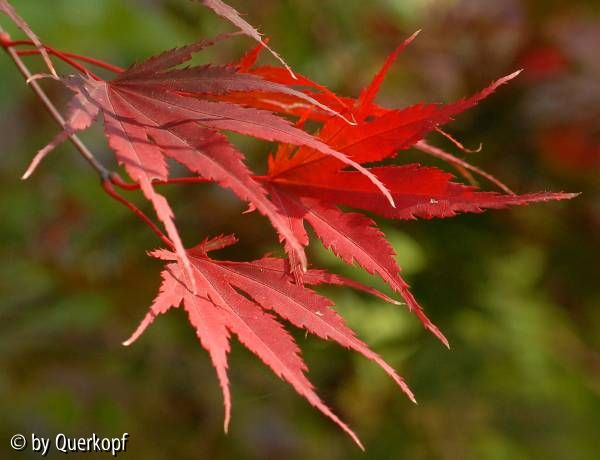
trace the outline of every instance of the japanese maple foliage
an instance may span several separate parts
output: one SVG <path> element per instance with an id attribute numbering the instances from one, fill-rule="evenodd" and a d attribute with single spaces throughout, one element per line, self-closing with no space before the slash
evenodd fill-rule
<path id="1" fill-rule="evenodd" d="M 133 183 L 124 182 L 118 175 L 98 166 L 106 189 L 145 220 L 167 246 L 150 254 L 166 262 L 159 292 L 142 322 L 126 344 L 134 342 L 158 314 L 182 306 L 215 367 L 225 403 L 225 430 L 230 420 L 231 402 L 226 364 L 232 334 L 277 374 L 361 445 L 355 434 L 320 399 L 305 375 L 306 367 L 296 343 L 277 318 L 357 352 L 379 365 L 414 402 L 414 395 L 394 369 L 356 337 L 333 308 L 332 302 L 307 286 L 329 284 L 359 289 L 396 304 L 400 302 L 370 287 L 325 271 L 310 268 L 305 252 L 310 240 L 305 224 L 310 225 L 318 239 L 340 259 L 379 276 L 433 334 L 448 347 L 448 341 L 412 295 L 396 261 L 395 252 L 376 222 L 361 210 L 391 219 L 439 218 L 536 202 L 573 198 L 573 194 L 548 192 L 516 195 L 494 178 L 424 141 L 424 137 L 471 108 L 519 73 L 501 78 L 473 96 L 448 104 L 423 103 L 400 109 L 385 109 L 374 102 L 385 75 L 402 49 L 416 37 L 416 33 L 397 48 L 357 99 L 339 96 L 306 77 L 293 73 L 275 52 L 271 51 L 285 67 L 254 66 L 260 52 L 268 44 L 236 11 L 220 0 L 199 0 L 260 43 L 238 62 L 225 65 L 185 65 L 194 53 L 239 34 L 227 34 L 167 51 L 133 65 L 110 80 L 102 79 L 73 61 L 72 56 L 43 46 L 6 0 L 0 0 L 0 9 L 26 30 L 54 73 L 48 54 L 59 57 L 82 71 L 59 79 L 73 92 L 61 133 L 36 155 L 24 177 L 28 177 L 53 148 L 102 117 L 107 142 Z M 157 190 L 158 186 L 181 182 L 213 182 L 230 190 L 269 220 L 287 253 L 287 259 L 267 257 L 249 263 L 215 260 L 208 254 L 238 241 L 232 236 L 212 238 L 188 250 L 179 235 L 171 205 Z M 503 192 L 481 191 L 476 186 L 459 183 L 451 174 L 436 168 L 388 161 L 412 147 L 445 160 L 469 177 L 470 172 L 480 173 L 500 186 Z M 245 163 L 244 155 L 225 136 L 230 131 L 276 143 L 275 152 L 268 158 L 266 175 L 256 176 Z M 117 194 L 112 186 L 140 190 L 152 205 L 166 234 L 144 214 Z M 174 160 L 189 170 L 190 176 L 174 178 L 166 160 Z M 3 37 L 2 46 L 8 51 L 21 44 Z M 303 128 L 307 119 L 319 125 L 314 133 Z"/>
<path id="2" fill-rule="evenodd" d="M 272 311 L 292 324 L 324 339 L 329 339 L 358 352 L 380 365 L 414 402 L 413 393 L 392 368 L 355 336 L 332 307 L 330 300 L 299 284 L 290 277 L 284 260 L 268 257 L 252 262 L 227 262 L 210 259 L 208 252 L 236 242 L 235 237 L 229 236 L 205 241 L 188 251 L 197 288 L 196 294 L 191 292 L 177 263 L 167 263 L 162 274 L 163 281 L 159 293 L 145 318 L 126 344 L 133 342 L 153 320 L 155 316 L 182 304 L 203 346 L 209 353 L 221 385 L 225 403 L 225 430 L 229 422 L 231 406 L 227 375 L 227 354 L 229 350 L 229 332 L 234 333 L 244 345 L 252 351 L 279 376 L 288 382 L 313 405 L 338 424 L 360 444 L 353 432 L 321 401 L 304 374 L 306 367 L 300 356 L 300 351 L 291 336 L 273 316 L 264 310 Z M 307 284 L 353 284 L 326 272 L 309 270 L 306 274 Z M 158 250 L 150 254 L 166 261 L 177 261 L 178 255 L 170 251 Z"/>

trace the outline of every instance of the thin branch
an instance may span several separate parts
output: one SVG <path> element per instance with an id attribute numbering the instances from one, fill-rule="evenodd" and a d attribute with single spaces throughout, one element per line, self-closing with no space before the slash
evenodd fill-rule
<path id="1" fill-rule="evenodd" d="M 74 133 L 67 136 L 71 142 L 84 159 L 88 162 L 99 175 L 101 179 L 102 187 L 107 194 L 124 205 L 145 222 L 167 247 L 174 249 L 173 243 L 169 240 L 155 223 L 138 208 L 132 203 L 117 193 L 112 184 L 128 184 L 116 173 L 111 171 L 102 165 L 80 139 Z M 8 36 L 0 26 L 0 32 L 3 36 L 4 40 L 0 40 L 0 45 L 11 58 L 22 75 L 29 83 L 29 85 L 51 116 L 61 127 L 64 131 L 66 122 L 56 107 L 36 81 L 32 78 L 32 74 L 15 49 L 5 44 L 11 42 L 5 38 Z"/>
<path id="2" fill-rule="evenodd" d="M 18 54 L 13 48 L 6 46 L 2 43 L 3 48 L 7 54 L 11 57 L 17 68 L 27 82 L 29 80 L 29 85 L 32 90 L 40 100 L 46 109 L 55 121 L 59 124 L 62 129 L 65 129 L 66 122 L 58 110 L 40 86 L 37 81 L 31 79 L 33 76 L 24 62 Z M 103 178 L 110 178 L 111 172 L 106 168 L 96 159 L 92 153 L 81 141 L 75 134 L 69 136 L 69 139 L 82 156 L 97 172 Z M 4 30 L 0 27 L 0 33 L 4 33 Z"/>
<path id="3" fill-rule="evenodd" d="M 39 49 L 43 59 L 51 73 L 52 78 L 58 79 L 58 76 L 50 58 L 47 53 L 40 40 L 32 30 L 25 20 L 19 15 L 11 4 L 6 0 L 0 0 L 0 11 L 6 14 L 16 26 L 20 28 L 32 41 L 34 45 Z M 4 31 L 0 29 L 0 41 L 4 42 L 8 35 Z"/>

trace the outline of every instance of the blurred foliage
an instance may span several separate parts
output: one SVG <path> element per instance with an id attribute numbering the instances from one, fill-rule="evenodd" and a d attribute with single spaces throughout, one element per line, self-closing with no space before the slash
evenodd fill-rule
<path id="1" fill-rule="evenodd" d="M 383 88 L 379 102 L 392 107 L 420 101 L 451 101 L 481 88 L 491 80 L 525 66 L 523 77 L 453 123 L 448 130 L 470 147 L 484 143 L 484 152 L 465 156 L 522 192 L 546 189 L 584 192 L 574 201 L 451 219 L 387 224 L 386 228 L 416 295 L 451 340 L 452 351 L 445 350 L 405 311 L 347 290 L 327 290 L 358 333 L 404 375 L 420 401 L 413 407 L 375 365 L 334 346 L 297 334 L 320 394 L 359 434 L 368 448 L 365 454 L 239 346 L 234 346 L 230 364 L 235 409 L 229 435 L 222 434 L 222 402 L 214 372 L 182 313 L 164 316 L 130 349 L 119 345 L 146 311 L 158 283 L 158 264 L 144 255 L 158 242 L 130 213 L 104 195 L 94 174 L 68 144 L 57 150 L 27 184 L 18 179 L 31 157 L 57 130 L 7 58 L 0 56 L 0 257 L 0 413 L 0 458 L 37 458 L 33 453 L 10 453 L 7 440 L 15 433 L 118 436 L 130 432 L 127 457 L 150 459 L 512 459 L 597 459 L 600 422 L 600 178 L 600 62 L 600 9 L 596 1 L 480 0 L 389 0 L 353 1 L 231 0 L 232 4 L 265 32 L 292 67 L 344 94 L 356 95 L 397 43 L 420 27 L 424 32 L 402 55 Z M 187 0 L 54 0 L 50 2 L 12 1 L 42 39 L 53 46 L 125 65 L 156 52 L 231 28 L 224 22 Z M 169 189 L 186 240 L 191 244 L 210 234 L 236 231 L 242 242 L 222 255 L 245 260 L 278 249 L 264 218 L 239 213 L 245 208 L 228 193 L 203 185 Z M 200 59 L 226 63 L 254 44 L 241 38 L 208 51 Z M 315 243 L 313 261 L 379 286 L 378 281 L 340 264 Z M 112 162 L 99 130 L 84 137 L 107 165 Z M 262 165 L 271 145 L 245 143 L 253 164 Z M 59 103 L 67 97 L 58 84 L 45 80 L 44 86 Z M 412 161 L 418 156 L 407 151 L 398 161 Z M 432 136 L 431 141 L 451 149 L 446 140 Z M 14 38 L 21 35 L 0 17 Z"/>

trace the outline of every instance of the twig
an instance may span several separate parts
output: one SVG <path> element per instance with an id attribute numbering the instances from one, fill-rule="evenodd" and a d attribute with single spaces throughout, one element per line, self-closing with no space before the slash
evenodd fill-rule
<path id="1" fill-rule="evenodd" d="M 154 222 L 132 203 L 117 193 L 112 184 L 128 184 L 116 173 L 111 171 L 105 167 L 97 160 L 93 154 L 76 135 L 70 134 L 68 138 L 82 156 L 100 176 L 102 187 L 107 194 L 117 201 L 124 205 L 145 222 L 167 247 L 174 249 L 172 242 L 166 237 Z M 30 71 L 19 55 L 18 52 L 9 45 L 11 42 L 4 30 L 0 27 L 0 45 L 11 58 L 22 75 L 26 80 L 33 91 L 40 100 L 53 119 L 64 129 L 66 124 L 63 117 L 38 83 L 33 79 Z"/>
<path id="2" fill-rule="evenodd" d="M 176 250 L 173 244 L 169 239 L 150 218 L 132 203 L 117 193 L 110 178 L 103 178 L 101 182 L 102 187 L 108 195 L 124 205 L 128 208 L 150 227 L 153 232 L 162 240 L 165 245 L 171 249 Z"/>
<path id="3" fill-rule="evenodd" d="M 5 51 L 11 58 L 19 71 L 26 80 L 29 81 L 29 85 L 32 90 L 40 100 L 54 120 L 64 129 L 66 124 L 64 119 L 58 110 L 40 86 L 37 81 L 31 79 L 33 76 L 26 65 L 16 51 L 2 42 L 2 46 Z M 99 163 L 91 152 L 81 141 L 76 135 L 70 135 L 69 139 L 82 156 L 97 172 L 102 178 L 110 178 L 111 172 L 100 163 Z M 5 33 L 0 25 L 0 34 Z"/>

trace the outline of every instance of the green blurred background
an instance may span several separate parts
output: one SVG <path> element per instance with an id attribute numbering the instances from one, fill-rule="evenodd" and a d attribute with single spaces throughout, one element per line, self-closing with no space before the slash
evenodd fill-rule
<path id="1" fill-rule="evenodd" d="M 354 329 L 406 377 L 420 403 L 413 406 L 375 365 L 336 346 L 296 333 L 320 395 L 356 430 L 368 449 L 363 455 L 340 430 L 312 408 L 238 344 L 234 344 L 230 365 L 234 408 L 229 435 L 222 433 L 222 399 L 211 365 L 181 311 L 161 317 L 132 348 L 120 346 L 144 314 L 158 287 L 160 264 L 144 254 L 158 244 L 155 237 L 125 209 L 102 193 L 95 175 L 69 144 L 58 148 L 27 183 L 18 180 L 34 153 L 58 131 L 4 54 L 0 54 L 0 407 L 0 458 L 39 458 L 31 452 L 12 453 L 7 440 L 16 433 L 118 436 L 130 432 L 126 458 L 145 459 L 600 459 L 600 178 L 600 7 L 596 1 L 476 0 L 230 0 L 251 22 L 272 38 L 271 43 L 295 69 L 341 93 L 356 96 L 390 52 L 403 39 L 419 28 L 424 30 L 391 71 L 378 102 L 394 108 L 419 101 L 448 102 L 478 90 L 494 79 L 525 66 L 523 75 L 447 128 L 468 146 L 485 145 L 482 154 L 462 154 L 440 136 L 429 139 L 493 173 L 518 192 L 558 190 L 584 192 L 574 201 L 432 221 L 382 222 L 417 297 L 452 342 L 448 352 L 405 311 L 344 289 L 327 290 Z M 123 66 L 159 51 L 233 28 L 200 6 L 184 0 L 12 0 L 43 41 L 61 49 L 98 57 Z M 202 185 L 169 188 L 185 241 L 191 245 L 207 235 L 236 232 L 242 242 L 222 256 L 243 260 L 276 250 L 276 240 L 264 218 L 239 214 L 245 207 L 226 191 Z M 207 52 L 199 59 L 224 63 L 236 58 L 254 43 L 241 37 Z M 313 262 L 381 287 L 381 283 L 339 263 L 315 242 L 311 252 Z M 235 138 L 258 170 L 273 146 Z M 98 128 L 83 136 L 105 164 L 114 164 Z M 42 84 L 60 105 L 68 96 L 58 84 L 46 80 Z M 22 36 L 1 16 L 0 24 L 15 37 Z M 419 154 L 405 152 L 399 161 L 420 160 Z M 73 458 L 106 458 L 106 454 L 73 454 Z M 42 69 L 37 58 L 28 58 L 33 69 Z"/>

